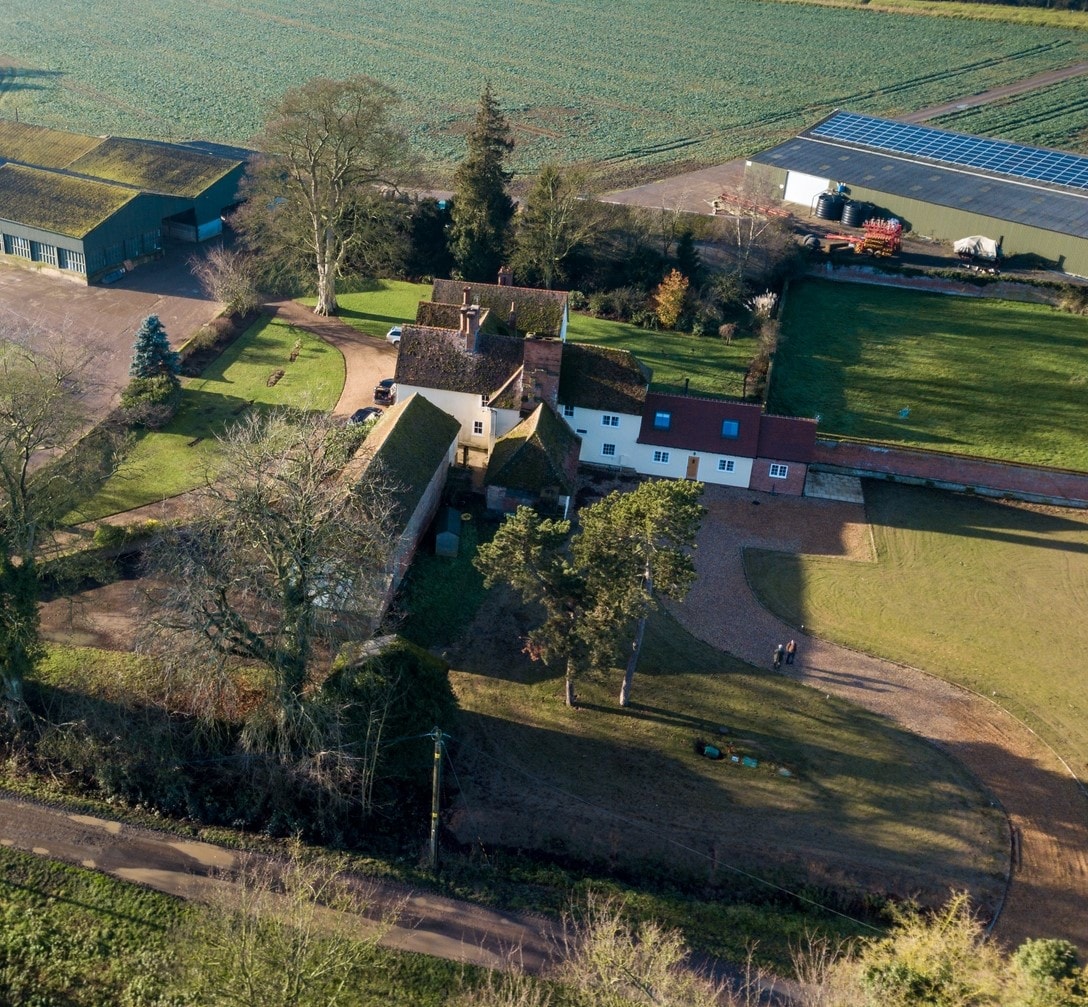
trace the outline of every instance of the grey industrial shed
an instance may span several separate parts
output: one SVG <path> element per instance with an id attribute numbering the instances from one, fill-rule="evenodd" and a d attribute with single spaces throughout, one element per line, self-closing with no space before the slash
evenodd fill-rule
<path id="1" fill-rule="evenodd" d="M 787 142 L 750 158 L 748 170 L 769 180 L 785 201 L 811 207 L 820 192 L 842 186 L 852 199 L 873 203 L 881 214 L 899 218 L 908 231 L 949 242 L 975 233 L 1002 239 L 1005 255 L 1035 255 L 1074 275 L 1088 276 L 1088 157 L 838 111 Z"/>
<path id="2" fill-rule="evenodd" d="M 86 136 L 0 119 L 0 253 L 93 281 L 125 265 L 131 266 L 161 253 L 164 236 L 196 242 L 220 233 L 222 213 L 236 202 L 244 165 L 243 161 L 214 156 L 187 146 L 132 139 Z"/>

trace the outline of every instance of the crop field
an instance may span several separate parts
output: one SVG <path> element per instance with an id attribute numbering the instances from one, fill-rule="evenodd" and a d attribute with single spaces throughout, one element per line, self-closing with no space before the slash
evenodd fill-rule
<path id="1" fill-rule="evenodd" d="M 171 0 L 134 6 L 122 0 L 6 0 L 0 55 L 0 116 L 92 133 L 244 143 L 257 131 L 264 103 L 313 75 L 369 74 L 393 86 L 402 97 L 401 118 L 421 153 L 436 166 L 448 165 L 462 154 L 464 133 L 486 79 L 508 111 L 517 137 L 516 167 L 527 170 L 549 158 L 596 163 L 612 171 L 648 168 L 670 160 L 711 163 L 767 144 L 839 107 L 893 115 L 997 86 L 1086 58 L 1088 34 L 1074 30 L 745 0 L 720 0 L 710 18 L 702 0 L 657 0 L 633 6 L 628 0 L 545 0 L 504 6 L 501 16 L 480 0 L 453 5 L 437 0 L 416 3 L 256 0 L 242 6 L 222 0 Z"/>
<path id="2" fill-rule="evenodd" d="M 1030 144 L 1088 153 L 1088 86 L 1083 76 L 1052 84 L 1043 90 L 1016 95 L 999 102 L 942 116 L 933 120 L 931 124 L 964 132 L 994 136 Z"/>
<path id="3" fill-rule="evenodd" d="M 806 281 L 791 288 L 782 318 L 783 344 L 777 354 L 769 403 L 772 412 L 819 418 L 822 432 L 956 453 L 1088 471 L 1088 441 L 1084 436 L 1084 416 L 1088 414 L 1088 319 L 1044 306 L 821 281 Z"/>

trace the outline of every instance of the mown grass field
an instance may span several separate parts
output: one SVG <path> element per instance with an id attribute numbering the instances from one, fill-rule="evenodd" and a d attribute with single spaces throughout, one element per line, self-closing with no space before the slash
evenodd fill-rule
<path id="1" fill-rule="evenodd" d="M 431 285 L 392 280 L 375 280 L 369 282 L 364 290 L 337 294 L 340 320 L 368 335 L 384 338 L 390 327 L 412 321 L 416 318 L 418 301 L 431 299 Z M 316 304 L 316 297 L 300 298 L 300 302 L 312 307 Z"/>
<path id="2" fill-rule="evenodd" d="M 788 972 L 789 948 L 811 929 L 846 935 L 868 933 L 865 927 L 777 893 L 766 880 L 828 905 L 854 884 L 878 892 L 905 890 L 924 896 L 967 884 L 984 903 L 998 889 L 1005 835 L 1002 821 L 956 763 L 880 718 L 735 660 L 694 639 L 667 615 L 651 619 L 630 708 L 615 705 L 620 672 L 607 679 L 579 680 L 576 712 L 562 705 L 562 676 L 518 652 L 526 623 L 498 590 L 485 592 L 468 547 L 455 560 L 417 554 L 407 581 L 407 636 L 448 653 L 463 717 L 450 751 L 456 788 L 450 826 L 460 840 L 478 847 L 485 864 L 500 865 L 489 897 L 533 909 L 562 893 L 560 867 L 512 865 L 509 850 L 537 850 L 570 862 L 613 871 L 635 911 L 681 928 L 694 948 L 735 961 L 743 959 L 747 941 L 758 944 L 758 960 Z M 693 750 L 696 737 L 757 759 L 755 768 L 703 759 Z M 526 884 L 539 887 L 541 902 L 525 904 L 525 891 L 511 895 L 507 870 Z M 475 531 L 487 539 L 495 526 L 484 522 Z"/>
<path id="3" fill-rule="evenodd" d="M 1088 673 L 1080 656 L 1088 649 L 1088 515 L 1078 511 L 1021 507 L 925 489 L 866 483 L 867 512 L 873 527 L 878 556 L 876 564 L 754 551 L 746 554 L 747 575 L 765 605 L 788 621 L 852 647 L 913 665 L 988 695 L 1024 720 L 1059 751 L 1083 779 L 1088 768 Z"/>
<path id="4" fill-rule="evenodd" d="M 695 394 L 741 397 L 747 366 L 756 349 L 754 337 L 739 337 L 729 344 L 715 336 L 697 337 L 687 333 L 648 330 L 631 324 L 608 321 L 579 313 L 571 313 L 568 329 L 568 340 L 628 350 L 652 370 L 652 389 L 663 392 L 684 392 L 686 380 L 691 381 L 688 390 Z"/>
<path id="5" fill-rule="evenodd" d="M 601 164 L 614 171 L 677 161 L 712 163 L 765 145 L 839 107 L 891 115 L 970 94 L 1085 58 L 1088 36 L 1071 27 L 1084 19 L 1050 19 L 1046 26 L 918 16 L 847 7 L 721 0 L 710 13 L 700 0 L 630 4 L 627 0 L 509 5 L 495 18 L 492 6 L 424 0 L 412 6 L 372 0 L 348 6 L 339 0 L 315 0 L 303 9 L 291 0 L 255 0 L 250 4 L 173 0 L 134 8 L 120 0 L 7 1 L 0 69 L 0 116 L 18 112 L 25 121 L 89 132 L 243 143 L 258 130 L 264 103 L 310 77 L 367 73 L 393 86 L 403 98 L 401 118 L 426 160 L 446 166 L 463 156 L 463 136 L 486 76 L 511 116 L 519 146 L 514 161 L 527 170 L 547 159 Z M 464 70 L 485 61 L 487 74 Z"/>
<path id="6" fill-rule="evenodd" d="M 819 418 L 821 432 L 964 454 L 1088 471 L 1088 439 L 1084 434 L 1084 419 L 1088 414 L 1088 319 L 1038 305 L 934 294 L 854 284 L 806 281 L 790 288 L 782 318 L 784 340 L 776 356 L 769 407 L 773 412 Z"/>
<path id="7" fill-rule="evenodd" d="M 117 470 L 98 491 L 75 512 L 66 516 L 66 524 L 93 520 L 161 500 L 200 486 L 215 472 L 220 454 L 217 438 L 249 408 L 289 406 L 327 411 L 336 404 L 344 383 L 344 360 L 338 351 L 311 334 L 276 319 L 262 319 L 240 337 L 198 378 L 184 379 L 181 405 L 173 420 L 159 431 L 142 431 Z M 295 363 L 288 360 L 296 340 L 301 340 L 301 351 Z M 274 385 L 268 386 L 269 375 L 281 368 L 286 372 Z"/>
<path id="8" fill-rule="evenodd" d="M 534 850 L 610 867 L 623 877 L 654 879 L 693 894 L 709 883 L 744 892 L 742 901 L 777 904 L 781 919 L 764 921 L 767 931 L 747 932 L 722 918 L 711 933 L 693 934 L 699 924 L 685 923 L 690 938 L 706 950 L 737 960 L 747 939 L 768 940 L 770 930 L 796 937 L 804 927 L 804 906 L 779 899 L 772 888 L 735 873 L 738 869 L 827 903 L 846 890 L 860 906 L 864 891 L 933 897 L 951 887 L 968 887 L 985 904 L 999 891 L 1004 838 L 1002 820 L 958 765 L 922 741 L 863 711 L 739 662 L 694 639 L 666 615 L 651 621 L 630 707 L 621 710 L 616 703 L 620 674 L 578 682 L 579 709 L 564 707 L 562 674 L 519 655 L 521 626 L 493 592 L 461 645 L 451 651 L 455 687 L 463 713 L 453 761 L 461 784 L 450 825 L 463 843 Z M 699 738 L 757 763 L 754 767 L 706 759 L 694 749 Z"/>

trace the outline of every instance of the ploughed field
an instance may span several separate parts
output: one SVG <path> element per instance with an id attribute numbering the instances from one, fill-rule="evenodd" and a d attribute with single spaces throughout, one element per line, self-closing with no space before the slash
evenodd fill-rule
<path id="1" fill-rule="evenodd" d="M 652 0 L 635 6 L 624 0 L 552 0 L 494 8 L 477 0 L 455 5 L 432 0 L 417 3 L 255 0 L 243 6 L 217 0 L 170 0 L 134 6 L 123 1 L 6 0 L 0 56 L 0 115 L 45 125 L 103 134 L 245 143 L 258 129 L 264 103 L 310 77 L 367 73 L 393 86 L 402 97 L 402 121 L 427 159 L 445 165 L 461 157 L 465 132 L 485 80 L 490 80 L 516 128 L 518 167 L 526 171 L 548 159 L 601 163 L 615 172 L 679 160 L 711 163 L 767 144 L 839 107 L 893 115 L 994 87 L 1083 59 L 1088 52 L 1088 35 L 1077 31 L 802 5 L 720 0 L 711 17 L 700 0 Z"/>

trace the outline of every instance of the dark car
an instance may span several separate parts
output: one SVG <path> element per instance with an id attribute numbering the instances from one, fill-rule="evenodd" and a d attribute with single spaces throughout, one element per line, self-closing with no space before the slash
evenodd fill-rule
<path id="1" fill-rule="evenodd" d="M 383 409 L 372 406 L 358 409 L 351 415 L 348 421 L 348 425 L 358 425 L 378 418 L 382 415 Z"/>
<path id="2" fill-rule="evenodd" d="M 374 401 L 384 404 L 394 404 L 396 396 L 396 384 L 394 378 L 386 378 L 379 382 L 374 391 Z"/>

